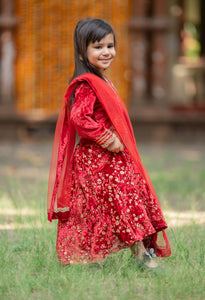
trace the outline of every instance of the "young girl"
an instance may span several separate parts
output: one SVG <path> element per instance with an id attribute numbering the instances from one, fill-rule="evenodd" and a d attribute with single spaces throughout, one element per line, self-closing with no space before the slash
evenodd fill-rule
<path id="1" fill-rule="evenodd" d="M 111 64 L 116 55 L 115 46 L 116 42 L 114 32 L 111 26 L 104 20 L 88 18 L 77 23 L 74 34 L 75 60 L 75 71 L 71 82 L 66 92 L 57 123 L 50 172 L 48 194 L 48 220 L 58 219 L 58 228 L 56 248 L 59 260 L 62 264 L 87 263 L 103 259 L 108 255 L 124 248 L 130 247 L 133 255 L 139 264 L 154 269 L 157 265 L 153 259 L 155 250 L 157 256 L 165 257 L 171 254 L 170 247 L 164 230 L 167 226 L 161 210 L 160 204 L 148 175 L 142 164 L 137 150 L 132 127 L 125 107 L 112 83 L 105 77 L 104 72 Z M 75 141 L 76 131 L 81 138 L 75 147 Z"/>

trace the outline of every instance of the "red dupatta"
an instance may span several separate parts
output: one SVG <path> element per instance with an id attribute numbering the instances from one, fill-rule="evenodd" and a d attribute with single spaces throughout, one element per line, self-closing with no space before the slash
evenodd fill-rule
<path id="1" fill-rule="evenodd" d="M 141 161 L 137 148 L 132 126 L 130 120 L 127 110 L 123 102 L 120 98 L 115 90 L 107 83 L 99 77 L 93 74 L 86 73 L 74 79 L 69 85 L 64 96 L 64 100 L 61 107 L 56 127 L 49 178 L 47 206 L 48 218 L 49 222 L 57 218 L 65 220 L 69 218 L 69 196 L 71 192 L 71 182 L 72 172 L 71 165 L 75 142 L 75 129 L 70 119 L 71 104 L 69 100 L 75 88 L 80 82 L 85 81 L 89 84 L 93 91 L 105 110 L 112 123 L 130 154 L 134 162 L 158 203 L 159 207 L 161 206 L 149 176 Z M 169 256 L 171 252 L 165 232 L 162 231 L 166 246 L 163 246 L 165 253 L 159 256 Z M 66 186 L 66 197 L 63 197 L 64 189 L 63 188 L 64 174 L 70 175 L 70 186 Z"/>

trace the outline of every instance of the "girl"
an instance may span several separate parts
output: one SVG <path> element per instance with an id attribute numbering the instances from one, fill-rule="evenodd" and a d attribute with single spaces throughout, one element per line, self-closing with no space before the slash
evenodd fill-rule
<path id="1" fill-rule="evenodd" d="M 152 258 L 155 254 L 162 257 L 168 256 L 172 253 L 164 230 L 167 226 L 161 210 L 160 204 L 148 175 L 142 164 L 136 146 L 132 127 L 125 107 L 112 83 L 105 77 L 104 72 L 111 64 L 116 55 L 115 48 L 116 43 L 114 31 L 105 20 L 89 18 L 78 23 L 74 31 L 75 68 L 72 80 L 66 92 L 57 123 L 50 172 L 48 194 L 48 220 L 58 219 L 58 227 L 56 248 L 59 260 L 62 264 L 87 263 L 103 259 L 108 255 L 124 248 L 130 247 L 133 255 L 139 264 L 153 269 L 158 265 Z M 81 138 L 75 147 L 76 131 Z"/>

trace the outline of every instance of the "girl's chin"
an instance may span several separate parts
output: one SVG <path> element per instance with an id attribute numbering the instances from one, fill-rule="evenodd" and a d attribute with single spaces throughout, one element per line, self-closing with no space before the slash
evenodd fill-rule
<path id="1" fill-rule="evenodd" d="M 110 60 L 109 62 L 102 63 L 100 67 L 98 68 L 103 69 L 104 69 L 108 68 L 111 64 Z"/>
<path id="2" fill-rule="evenodd" d="M 102 73 L 110 67 L 108 65 L 107 67 L 99 68 L 98 68 L 101 73 Z"/>
<path id="3" fill-rule="evenodd" d="M 99 70 L 102 74 L 106 69 L 108 69 L 110 67 L 111 63 L 106 63 L 108 64 L 102 64 L 96 68 Z"/>

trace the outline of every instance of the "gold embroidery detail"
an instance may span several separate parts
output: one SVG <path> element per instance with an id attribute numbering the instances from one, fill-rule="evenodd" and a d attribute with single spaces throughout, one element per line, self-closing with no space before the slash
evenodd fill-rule
<path id="1" fill-rule="evenodd" d="M 110 136 L 110 132 L 109 134 L 106 130 L 104 133 L 100 135 L 101 136 L 97 138 L 96 141 L 97 143 L 101 143 L 107 136 Z"/>
<path id="2" fill-rule="evenodd" d="M 110 131 L 106 129 L 104 133 L 103 131 L 103 134 L 99 135 L 101 136 L 97 138 L 96 141 L 99 144 L 104 148 L 108 147 L 114 140 L 115 138 L 114 134 L 110 132 Z"/>
<path id="3" fill-rule="evenodd" d="M 66 207 L 62 208 L 60 207 L 56 209 L 54 209 L 54 213 L 63 212 L 65 212 L 70 210 L 70 207 Z"/>
<path id="4" fill-rule="evenodd" d="M 102 148 L 106 148 L 111 144 L 113 143 L 115 139 L 115 135 L 114 135 L 109 139 L 102 145 L 101 144 Z"/>

